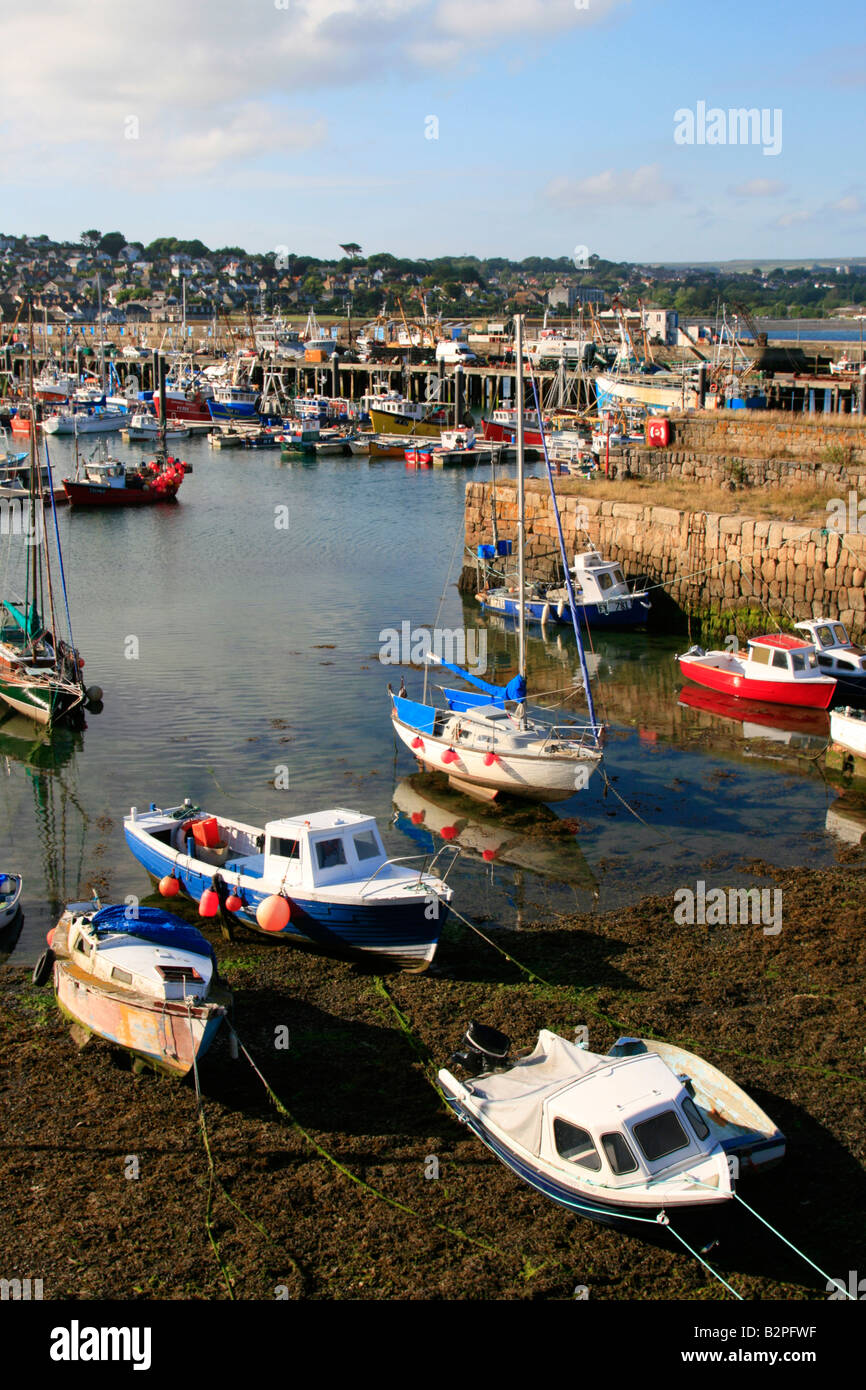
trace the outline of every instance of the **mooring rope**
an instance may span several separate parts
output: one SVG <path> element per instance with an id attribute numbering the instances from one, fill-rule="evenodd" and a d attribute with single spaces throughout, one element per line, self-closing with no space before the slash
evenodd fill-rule
<path id="1" fill-rule="evenodd" d="M 394 1209 L 422 1220 L 428 1220 L 441 1231 L 465 1241 L 501 1258 L 512 1260 L 518 1258 L 513 1252 L 505 1252 L 493 1244 L 462 1230 L 429 1217 L 392 1197 L 355 1173 L 332 1154 L 301 1125 L 284 1104 L 266 1079 L 246 1048 L 233 1026 L 227 1020 L 227 1025 L 234 1036 L 240 1050 L 263 1086 L 276 1110 L 303 1138 L 318 1156 L 338 1170 L 344 1176 Z"/>
<path id="2" fill-rule="evenodd" d="M 846 1081 L 852 1081 L 862 1085 L 866 1084 L 866 1078 L 829 1068 L 813 1066 L 788 1060 L 779 1060 L 742 1052 L 722 1043 L 715 1043 L 717 1050 L 733 1056 L 771 1068 L 807 1071 L 825 1077 Z M 463 916 L 451 903 L 448 907 L 451 914 L 476 934 L 530 979 L 548 989 L 568 988 L 545 979 L 511 955 L 469 919 Z M 619 1032 L 629 1032 L 629 1025 L 615 1019 L 596 1006 L 587 1002 L 583 996 L 586 991 L 579 991 L 581 998 L 581 1006 Z M 693 1047 L 700 1045 L 693 1038 L 674 1040 L 675 1045 Z M 644 1030 L 646 1036 L 652 1040 L 665 1041 L 659 1038 L 650 1030 Z"/>

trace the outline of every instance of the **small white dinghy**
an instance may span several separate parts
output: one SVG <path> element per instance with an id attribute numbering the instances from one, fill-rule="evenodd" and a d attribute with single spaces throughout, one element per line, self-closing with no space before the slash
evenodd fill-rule
<path id="1" fill-rule="evenodd" d="M 439 1071 L 439 1081 L 456 1115 L 518 1176 L 552 1200 L 596 1221 L 640 1233 L 637 1217 L 666 1224 L 670 1212 L 730 1201 L 736 1180 L 746 1170 L 767 1168 L 780 1161 L 785 1151 L 785 1137 L 757 1105 L 733 1082 L 708 1063 L 677 1046 L 646 1039 L 620 1038 L 608 1054 L 595 1054 L 544 1029 L 533 1052 L 510 1066 L 507 1058 L 509 1040 L 498 1031 L 472 1023 L 465 1037 L 465 1051 L 453 1057 L 472 1077 L 461 1083 L 448 1069 Z"/>
<path id="2" fill-rule="evenodd" d="M 195 927 L 160 909 L 137 907 L 134 912 L 122 905 L 97 908 L 91 902 L 69 904 L 55 929 L 49 935 L 50 948 L 40 959 L 33 973 L 34 984 L 46 983 L 52 969 L 58 1008 L 87 1036 L 93 1033 L 119 1046 L 161 1070 L 182 1077 L 204 1056 L 229 1009 L 231 993 L 216 986 L 215 960 L 209 943 Z"/>
<path id="3" fill-rule="evenodd" d="M 0 931 L 13 922 L 19 910 L 23 884 L 23 880 L 20 875 L 16 875 L 0 873 Z"/>

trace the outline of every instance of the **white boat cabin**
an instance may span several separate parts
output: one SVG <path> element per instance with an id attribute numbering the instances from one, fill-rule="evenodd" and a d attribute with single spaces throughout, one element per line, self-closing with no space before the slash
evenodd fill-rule
<path id="1" fill-rule="evenodd" d="M 84 470 L 85 477 L 87 481 L 101 486 L 115 488 L 125 488 L 127 484 L 126 471 L 124 465 L 117 460 L 109 459 L 102 461 L 94 461 L 86 464 Z"/>
<path id="2" fill-rule="evenodd" d="M 693 1201 L 711 1193 L 718 1201 L 731 1193 L 728 1165 L 719 1143 L 722 1126 L 716 1128 L 695 1102 L 688 1087 L 658 1055 L 644 1050 L 640 1055 L 602 1056 L 584 1050 L 543 1029 L 534 1052 L 509 1070 L 458 1084 L 448 1072 L 439 1072 L 446 1089 L 461 1098 L 482 1123 L 502 1135 L 506 1142 L 533 1156 L 547 1173 L 614 1195 L 619 1189 L 635 1205 L 649 1199 L 660 1205 L 665 1200 L 658 1185 L 690 1176 Z"/>
<path id="3" fill-rule="evenodd" d="M 605 601 L 616 598 L 630 598 L 629 589 L 622 570 L 618 562 L 605 562 L 598 552 L 590 551 L 575 555 L 572 571 L 575 580 L 580 589 L 584 603 Z"/>
<path id="4" fill-rule="evenodd" d="M 803 634 L 804 638 L 816 648 L 818 665 L 826 673 L 835 676 L 866 679 L 866 648 L 852 642 L 844 624 L 835 620 L 816 618 L 795 623 L 795 630 Z"/>
<path id="5" fill-rule="evenodd" d="M 809 642 L 783 634 L 756 637 L 749 639 L 745 665 L 748 674 L 757 678 L 772 680 L 813 680 L 821 675 L 815 647 Z"/>
<path id="6" fill-rule="evenodd" d="M 60 925 L 67 928 L 66 950 L 70 963 L 107 985 L 158 1000 L 201 1000 L 207 997 L 213 974 L 213 964 L 210 955 L 152 943 L 130 932 L 98 930 L 93 921 L 94 910 L 91 904 L 73 904 L 66 911 Z M 129 923 L 134 932 L 135 921 Z"/>

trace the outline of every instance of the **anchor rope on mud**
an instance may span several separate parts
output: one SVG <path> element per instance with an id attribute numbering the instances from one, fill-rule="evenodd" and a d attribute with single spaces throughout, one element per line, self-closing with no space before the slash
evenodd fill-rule
<path id="1" fill-rule="evenodd" d="M 193 1052 L 193 1073 L 195 1089 L 197 1118 L 207 1159 L 209 1178 L 205 1215 L 205 1224 L 208 1237 L 232 1300 L 237 1301 L 230 1275 L 221 1258 L 218 1242 L 213 1232 L 212 1214 L 213 1210 L 213 1193 L 215 1187 L 244 1220 L 254 1228 L 286 1258 L 297 1276 L 303 1289 L 303 1276 L 300 1268 L 293 1256 L 278 1243 L 262 1224 L 249 1215 L 231 1195 L 218 1175 L 210 1144 L 199 1079 L 196 1057 Z M 191 1006 L 187 1000 L 188 1013 Z"/>
<path id="2" fill-rule="evenodd" d="M 866 1078 L 827 1067 L 822 1067 L 786 1060 L 773 1059 L 743 1052 L 720 1043 L 716 1043 L 718 1051 L 772 1068 L 808 1071 L 824 1077 L 866 1085 Z M 565 988 L 545 979 L 514 957 L 455 908 L 452 903 L 448 905 L 451 914 L 504 957 L 530 979 L 548 989 Z M 583 996 L 587 991 L 581 991 L 581 1006 L 621 1033 L 630 1031 L 630 1025 L 622 1023 L 587 1001 Z M 677 1045 L 691 1048 L 700 1045 L 693 1038 L 673 1040 Z M 650 1030 L 644 1029 L 644 1035 L 652 1040 L 665 1041 L 659 1038 Z"/>
<path id="3" fill-rule="evenodd" d="M 765 1218 L 746 1202 L 737 1192 L 732 1191 L 733 1198 L 768 1229 L 826 1280 L 828 1288 L 833 1284 L 844 1292 L 846 1297 L 856 1302 L 856 1296 L 845 1289 L 841 1282 L 833 1279 L 803 1251 L 789 1240 Z M 696 1178 L 691 1174 L 685 1174 L 693 1184 L 703 1187 L 710 1187 Z"/>
<path id="4" fill-rule="evenodd" d="M 506 1260 L 512 1261 L 518 1258 L 513 1252 L 506 1252 L 489 1242 L 465 1232 L 461 1228 L 448 1225 L 424 1214 L 392 1197 L 350 1169 L 335 1156 L 300 1124 L 267 1080 L 245 1046 L 231 1023 L 226 1020 L 227 1026 L 235 1038 L 239 1049 L 262 1084 L 269 1098 L 277 1111 L 301 1136 L 310 1147 L 325 1161 L 334 1167 L 348 1179 L 392 1208 L 410 1216 L 429 1221 L 439 1230 Z"/>

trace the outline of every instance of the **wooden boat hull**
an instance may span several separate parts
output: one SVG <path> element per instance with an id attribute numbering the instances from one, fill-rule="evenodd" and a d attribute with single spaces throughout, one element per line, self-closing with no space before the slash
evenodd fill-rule
<path id="1" fill-rule="evenodd" d="M 68 715 L 81 704 L 84 697 L 80 690 L 54 685 L 48 681 L 24 681 L 12 679 L 0 670 L 0 698 L 16 712 L 41 725 L 46 726 Z"/>
<path id="2" fill-rule="evenodd" d="M 206 1054 L 227 1012 L 222 1003 L 210 1002 L 189 1007 L 181 1001 L 152 1000 L 132 995 L 127 998 L 91 981 L 69 960 L 57 959 L 54 968 L 54 986 L 59 1009 L 71 1022 L 146 1061 L 164 1072 L 182 1077 Z"/>
<path id="3" fill-rule="evenodd" d="M 388 435 L 400 435 L 440 439 L 443 424 L 416 420 L 411 417 L 379 410 L 372 406 L 370 415 L 373 433 Z"/>
<path id="4" fill-rule="evenodd" d="M 763 680 L 722 670 L 710 665 L 680 657 L 679 662 L 683 675 L 697 684 L 719 692 L 757 702 L 827 710 L 834 696 L 836 687 L 835 682 L 800 680 L 781 681 Z"/>

